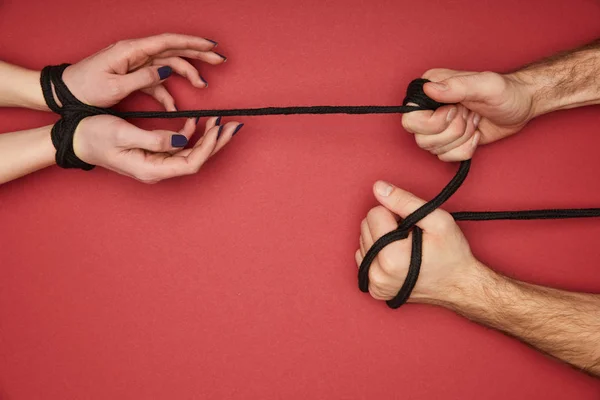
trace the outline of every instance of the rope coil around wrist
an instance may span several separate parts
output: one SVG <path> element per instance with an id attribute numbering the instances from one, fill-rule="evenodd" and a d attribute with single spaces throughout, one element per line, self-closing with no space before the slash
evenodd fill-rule
<path id="1" fill-rule="evenodd" d="M 372 114 L 405 113 L 423 110 L 435 110 L 444 105 L 428 97 L 423 90 L 423 85 L 429 80 L 423 79 L 415 79 L 408 85 L 407 93 L 402 106 L 325 106 L 253 108 L 221 110 L 195 110 L 171 112 L 120 112 L 110 109 L 90 106 L 79 101 L 69 90 L 62 79 L 62 74 L 69 64 L 64 64 L 57 66 L 47 66 L 42 70 L 41 79 L 42 90 L 48 107 L 62 117 L 52 128 L 52 141 L 57 151 L 56 156 L 57 164 L 64 168 L 78 168 L 90 171 L 94 166 L 79 159 L 75 154 L 73 148 L 73 137 L 78 124 L 86 117 L 105 114 L 113 115 L 122 118 L 181 118 L 227 116 L 295 115 L 302 114 Z M 386 303 L 391 308 L 398 308 L 406 302 L 415 286 L 419 275 L 422 258 L 422 231 L 416 224 L 447 201 L 460 187 L 467 177 L 472 160 L 467 160 L 460 163 L 457 173 L 438 195 L 401 221 L 397 228 L 378 239 L 367 252 L 359 268 L 358 277 L 359 289 L 363 292 L 368 292 L 370 267 L 380 251 L 389 244 L 407 238 L 412 231 L 412 251 L 408 272 L 403 285 L 396 296 Z M 600 217 L 600 208 L 587 208 L 583 209 L 557 209 L 514 211 L 458 212 L 452 213 L 453 218 L 458 221 L 556 219 Z M 58 105 L 54 98 L 53 85 L 57 96 L 63 107 Z"/>

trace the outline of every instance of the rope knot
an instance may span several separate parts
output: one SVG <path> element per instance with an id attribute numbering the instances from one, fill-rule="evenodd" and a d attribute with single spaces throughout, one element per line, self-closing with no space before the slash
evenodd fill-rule
<path id="1" fill-rule="evenodd" d="M 423 87 L 425 83 L 430 82 L 429 80 L 421 78 L 414 80 L 410 82 L 407 88 L 406 96 L 403 101 L 403 106 L 409 106 L 410 103 L 417 104 L 419 110 L 435 110 L 444 105 L 444 104 L 436 101 L 427 96 L 424 92 Z"/>
<path id="2" fill-rule="evenodd" d="M 56 164 L 63 168 L 77 168 L 85 170 L 91 170 L 95 166 L 82 161 L 75 153 L 73 147 L 73 139 L 77 126 L 84 118 L 96 115 L 107 114 L 115 115 L 112 110 L 87 105 L 78 100 L 70 91 L 64 82 L 62 78 L 63 73 L 70 64 L 62 64 L 58 66 L 47 66 L 42 70 L 40 80 L 42 90 L 46 103 L 51 110 L 62 117 L 53 127 L 51 131 L 51 138 L 56 151 Z M 60 107 L 55 99 L 54 92 L 61 104 Z"/>

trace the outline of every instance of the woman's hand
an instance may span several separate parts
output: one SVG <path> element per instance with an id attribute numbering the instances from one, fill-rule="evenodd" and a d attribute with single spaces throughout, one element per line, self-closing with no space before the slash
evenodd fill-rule
<path id="1" fill-rule="evenodd" d="M 145 38 L 120 41 L 81 61 L 68 67 L 63 74 L 63 79 L 70 91 L 81 101 L 87 104 L 99 107 L 111 107 L 135 91 L 140 90 L 152 96 L 169 111 L 176 111 L 173 97 L 161 83 L 174 72 L 185 77 L 197 88 L 206 88 L 207 84 L 193 65 L 183 58 L 195 59 L 214 65 L 221 64 L 226 61 L 225 57 L 213 51 L 217 44 L 213 41 L 198 37 L 168 33 Z"/>
<path id="2" fill-rule="evenodd" d="M 228 144 L 232 138 L 244 125 L 233 121 L 220 126 L 220 118 L 211 118 L 207 121 L 204 134 L 197 142 L 193 148 L 184 148 L 195 131 L 198 121 L 189 118 L 180 132 L 174 132 L 163 130 L 145 131 L 119 118 L 108 115 L 101 115 L 86 118 L 80 123 L 75 133 L 73 143 L 75 154 L 85 162 L 103 167 L 146 183 L 154 183 L 172 177 L 196 173 L 207 160 Z"/>

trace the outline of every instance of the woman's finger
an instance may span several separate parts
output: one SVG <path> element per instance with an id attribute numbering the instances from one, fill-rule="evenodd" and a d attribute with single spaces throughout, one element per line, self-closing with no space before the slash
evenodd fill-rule
<path id="1" fill-rule="evenodd" d="M 156 85 L 148 88 L 141 89 L 142 92 L 147 94 L 151 96 L 159 102 L 164 107 L 166 111 L 172 112 L 177 111 L 174 100 L 172 96 L 165 87 L 161 83 Z"/>
<path id="2" fill-rule="evenodd" d="M 167 66 L 171 67 L 173 71 L 179 75 L 184 77 L 194 86 L 198 88 L 206 88 L 208 84 L 200 75 L 198 71 L 192 64 L 180 57 L 168 57 L 164 58 L 157 58 L 152 61 L 152 65 L 157 66 Z"/>
<path id="3" fill-rule="evenodd" d="M 217 65 L 221 64 L 227 61 L 227 57 L 224 56 L 216 52 L 210 51 L 200 51 L 194 50 L 184 49 L 182 50 L 168 50 L 156 55 L 156 59 L 157 58 L 180 57 L 197 60 L 208 63 L 208 64 Z"/>

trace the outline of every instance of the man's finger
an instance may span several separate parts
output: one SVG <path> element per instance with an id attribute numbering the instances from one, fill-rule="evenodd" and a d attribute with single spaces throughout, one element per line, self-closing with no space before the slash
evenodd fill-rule
<path id="1" fill-rule="evenodd" d="M 374 192 L 375 196 L 380 203 L 389 210 L 397 214 L 402 218 L 405 218 L 412 213 L 424 205 L 426 202 L 410 193 L 383 181 L 377 181 L 374 186 Z M 427 216 L 416 224 L 426 231 L 435 231 L 439 224 L 440 219 L 445 220 L 452 217 L 443 211 L 438 209 Z"/>
<path id="2" fill-rule="evenodd" d="M 413 134 L 432 135 L 438 134 L 446 129 L 449 125 L 457 116 L 457 106 L 445 106 L 433 111 L 422 111 L 406 113 L 402 116 L 402 124 L 405 130 Z"/>

